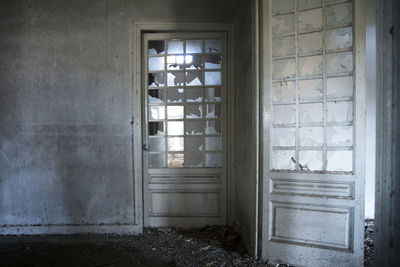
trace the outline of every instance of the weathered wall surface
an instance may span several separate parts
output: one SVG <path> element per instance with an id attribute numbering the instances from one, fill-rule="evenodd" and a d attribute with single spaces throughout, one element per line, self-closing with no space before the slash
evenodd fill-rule
<path id="1" fill-rule="evenodd" d="M 109 231 L 120 232 L 118 227 L 134 224 L 131 114 L 132 110 L 132 50 L 132 20 L 152 21 L 173 20 L 183 22 L 233 22 L 233 5 L 231 1 L 195 0 L 102 0 L 57 0 L 5 0 L 0 2 L 0 203 L 0 233 L 26 232 L 23 227 L 32 225 L 62 227 L 55 231 L 68 232 L 75 226 L 84 226 L 84 231 L 95 231 L 98 225 L 117 226 Z M 40 232 L 51 232 L 51 228 L 41 228 Z"/>

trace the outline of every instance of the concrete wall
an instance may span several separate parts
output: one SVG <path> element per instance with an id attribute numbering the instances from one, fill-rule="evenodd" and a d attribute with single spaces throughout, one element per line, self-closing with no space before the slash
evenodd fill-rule
<path id="1" fill-rule="evenodd" d="M 96 231 L 100 229 L 113 232 L 133 231 L 128 226 L 134 224 L 134 207 L 132 153 L 132 64 L 132 20 L 154 21 L 171 20 L 185 22 L 233 22 L 233 1 L 195 0 L 56 0 L 2 0 L 0 5 L 0 233 Z"/>

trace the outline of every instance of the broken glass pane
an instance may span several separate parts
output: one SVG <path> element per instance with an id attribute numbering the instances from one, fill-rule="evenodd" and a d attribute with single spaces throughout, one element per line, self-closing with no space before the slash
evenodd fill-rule
<path id="1" fill-rule="evenodd" d="M 205 47 L 204 52 L 207 53 L 220 53 L 222 52 L 221 45 L 221 40 L 220 40 L 214 39 L 216 40 L 205 40 Z"/>
<path id="2" fill-rule="evenodd" d="M 221 88 L 219 87 L 208 87 L 210 88 L 206 88 L 206 97 L 205 101 L 208 102 L 220 102 L 221 100 Z"/>
<path id="3" fill-rule="evenodd" d="M 164 54 L 165 50 L 165 48 L 164 41 L 158 40 L 150 40 L 148 43 L 148 49 L 149 55 L 162 54 Z"/>
<path id="4" fill-rule="evenodd" d="M 170 119 L 182 119 L 183 117 L 184 110 L 183 106 L 167 106 L 167 118 Z"/>
<path id="5" fill-rule="evenodd" d="M 203 160 L 203 153 L 199 152 L 188 152 L 190 153 L 185 153 L 185 161 L 184 166 L 187 167 L 202 167 L 204 163 Z"/>
<path id="6" fill-rule="evenodd" d="M 165 151 L 165 138 L 149 138 L 149 147 L 150 151 Z"/>
<path id="7" fill-rule="evenodd" d="M 295 40 L 294 36 L 287 36 L 283 37 L 274 37 L 272 41 L 272 51 L 273 57 L 281 57 L 290 56 L 295 54 Z"/>
<path id="8" fill-rule="evenodd" d="M 222 154 L 220 153 L 206 153 L 205 156 L 205 166 L 208 167 L 222 167 Z"/>
<path id="9" fill-rule="evenodd" d="M 165 107 L 163 106 L 149 106 L 149 120 L 161 120 L 165 119 Z"/>
<path id="10" fill-rule="evenodd" d="M 160 87 L 165 86 L 164 79 L 164 73 L 149 73 L 148 76 L 148 85 L 151 87 Z"/>
<path id="11" fill-rule="evenodd" d="M 149 57 L 148 61 L 148 65 L 149 71 L 159 71 L 164 70 L 165 65 L 164 64 L 164 57 Z"/>
<path id="12" fill-rule="evenodd" d="M 167 85 L 170 86 L 182 86 L 184 85 L 185 73 L 183 72 L 168 72 L 167 75 Z"/>
<path id="13" fill-rule="evenodd" d="M 184 53 L 183 46 L 183 41 L 177 40 L 171 40 L 173 41 L 168 41 L 168 54 L 180 54 Z"/>
<path id="14" fill-rule="evenodd" d="M 168 154 L 168 167 L 173 168 L 179 168 L 184 166 L 184 154 Z"/>
<path id="15" fill-rule="evenodd" d="M 198 86 L 203 84 L 202 73 L 203 72 L 197 71 L 193 71 L 191 72 L 187 72 L 186 75 L 186 85 L 189 86 Z"/>
<path id="16" fill-rule="evenodd" d="M 295 156 L 295 151 L 293 150 L 273 150 L 272 153 L 271 161 L 272 169 L 277 170 L 294 170 L 295 168 L 295 164 L 294 160 Z"/>
<path id="17" fill-rule="evenodd" d="M 221 116 L 221 105 L 219 104 L 207 104 L 206 106 L 205 104 L 206 112 L 205 118 L 220 118 Z"/>
<path id="18" fill-rule="evenodd" d="M 186 100 L 188 102 L 202 102 L 203 98 L 203 92 L 202 88 L 189 88 L 191 89 L 187 89 L 187 93 Z"/>
<path id="19" fill-rule="evenodd" d="M 352 22 L 352 4 L 350 1 L 350 3 L 328 6 L 326 8 L 327 25 L 329 25 L 348 24 Z"/>
<path id="20" fill-rule="evenodd" d="M 203 133 L 203 121 L 189 120 L 187 121 L 185 121 L 185 131 L 186 135 L 202 135 Z"/>
<path id="21" fill-rule="evenodd" d="M 352 52 L 346 52 L 342 53 L 339 53 L 329 54 L 326 56 L 327 64 L 327 72 L 328 74 L 341 73 L 352 72 L 353 70 L 353 59 Z"/>
<path id="22" fill-rule="evenodd" d="M 301 9 L 313 7 L 321 6 L 321 0 L 299 0 L 298 5 L 299 8 Z"/>
<path id="23" fill-rule="evenodd" d="M 200 105 L 187 105 L 186 108 L 186 119 L 195 119 L 202 118 L 202 106 Z"/>
<path id="24" fill-rule="evenodd" d="M 300 123 L 321 123 L 323 120 L 323 104 L 321 103 L 313 103 L 311 104 L 300 104 L 299 107 L 300 119 Z"/>
<path id="25" fill-rule="evenodd" d="M 295 77 L 296 73 L 296 60 L 294 59 L 285 59 L 281 60 L 274 60 L 273 63 L 273 78 L 276 79 L 288 78 Z"/>
<path id="26" fill-rule="evenodd" d="M 205 68 L 208 69 L 219 69 L 221 68 L 222 56 L 220 55 L 206 55 L 204 56 L 205 64 Z"/>
<path id="27" fill-rule="evenodd" d="M 352 171 L 353 166 L 352 151 L 327 151 L 327 171 Z"/>
<path id="28" fill-rule="evenodd" d="M 323 163 L 322 158 L 322 151 L 308 150 L 304 150 L 306 151 L 301 150 L 300 152 L 299 150 L 299 166 L 300 170 L 305 171 L 318 171 L 322 170 Z"/>
<path id="29" fill-rule="evenodd" d="M 149 154 L 149 164 L 151 168 L 164 168 L 165 166 L 165 154 Z"/>
<path id="30" fill-rule="evenodd" d="M 299 130 L 299 142 L 300 146 L 311 147 L 318 147 L 322 146 L 323 142 L 323 128 L 321 127 L 300 127 Z"/>
<path id="31" fill-rule="evenodd" d="M 314 79 L 312 80 L 300 80 L 299 83 L 299 94 L 300 100 L 319 99 L 323 97 L 323 86 L 322 79 Z"/>
<path id="32" fill-rule="evenodd" d="M 205 85 L 221 85 L 221 72 L 216 72 L 217 71 L 213 72 L 205 72 Z"/>
<path id="33" fill-rule="evenodd" d="M 205 140 L 205 149 L 208 150 L 221 150 L 222 148 L 222 137 L 206 137 Z"/>
<path id="34" fill-rule="evenodd" d="M 311 56 L 309 57 L 303 57 L 299 59 L 299 75 L 301 76 L 320 75 L 322 74 L 323 68 L 323 56 Z"/>
<path id="35" fill-rule="evenodd" d="M 353 94 L 353 78 L 352 76 L 349 76 L 345 77 L 327 78 L 327 97 L 351 97 Z"/>
<path id="36" fill-rule="evenodd" d="M 296 134 L 295 128 L 273 128 L 273 146 L 279 146 L 283 147 L 288 146 L 295 146 L 295 132 Z"/>
<path id="37" fill-rule="evenodd" d="M 184 94 L 184 89 L 180 88 L 168 88 L 167 91 L 167 102 L 170 103 L 178 103 L 183 102 Z"/>
<path id="38" fill-rule="evenodd" d="M 185 62 L 184 67 L 187 69 L 192 69 L 201 70 L 203 65 L 202 62 L 202 56 L 200 55 L 185 55 Z"/>
<path id="39" fill-rule="evenodd" d="M 219 120 L 207 120 L 206 123 L 205 133 L 208 134 L 220 134 L 222 133 L 221 128 L 221 121 Z"/>
<path id="40" fill-rule="evenodd" d="M 296 110 L 295 105 L 274 105 L 273 110 L 273 122 L 276 124 L 291 124 L 296 122 Z"/>
<path id="41" fill-rule="evenodd" d="M 184 63 L 185 59 L 183 55 L 175 55 L 173 56 L 168 56 L 167 59 L 167 69 L 170 70 L 181 70 L 185 69 L 185 65 Z"/>
<path id="42" fill-rule="evenodd" d="M 348 27 L 346 28 L 342 28 L 330 30 L 329 29 L 326 33 L 326 49 L 330 50 L 334 49 L 338 49 L 351 48 L 352 46 L 352 27 Z"/>
<path id="43" fill-rule="evenodd" d="M 168 151 L 183 151 L 184 149 L 184 138 L 182 137 L 171 137 L 173 138 L 168 138 Z"/>
<path id="44" fill-rule="evenodd" d="M 187 40 L 186 43 L 186 53 L 202 53 L 202 40 Z"/>
<path id="45" fill-rule="evenodd" d="M 318 54 L 322 52 L 322 33 L 320 32 L 313 32 L 315 33 L 302 34 L 298 36 L 298 51 L 299 55 L 303 55 Z"/>
<path id="46" fill-rule="evenodd" d="M 168 121 L 167 123 L 168 131 L 168 135 L 183 135 L 184 133 L 183 125 L 184 127 L 183 121 Z"/>
<path id="47" fill-rule="evenodd" d="M 160 104 L 164 103 L 164 90 L 149 90 L 148 95 L 149 100 L 149 104 Z"/>
<path id="48" fill-rule="evenodd" d="M 301 12 L 298 13 L 298 23 L 299 31 L 301 32 L 318 30 L 322 28 L 322 8 L 317 8 L 319 9 L 313 9 Z"/>
<path id="49" fill-rule="evenodd" d="M 352 101 L 336 101 L 334 102 L 328 102 L 327 105 L 327 121 L 330 122 L 351 122 L 353 119 L 353 106 Z"/>
<path id="50" fill-rule="evenodd" d="M 164 123 L 162 122 L 150 122 L 148 123 L 149 129 L 149 136 L 164 135 Z"/>
<path id="51" fill-rule="evenodd" d="M 294 9 L 294 0 L 273 0 L 272 5 L 272 10 L 274 13 L 284 11 L 288 11 Z"/>
<path id="52" fill-rule="evenodd" d="M 327 127 L 326 129 L 327 141 L 327 145 L 330 146 L 352 146 L 353 134 L 353 127 L 351 126 L 335 126 L 331 127 Z"/>
<path id="53" fill-rule="evenodd" d="M 274 16 L 272 18 L 272 31 L 273 35 L 277 35 L 293 33 L 295 32 L 295 23 L 294 14 L 284 14 L 286 15 L 282 15 Z"/>
<path id="54" fill-rule="evenodd" d="M 190 152 L 198 151 L 202 151 L 203 149 L 203 139 L 202 137 L 192 136 L 190 137 L 185 137 L 185 151 L 192 151 Z"/>
<path id="55" fill-rule="evenodd" d="M 273 93 L 274 101 L 294 101 L 296 96 L 296 87 L 295 82 L 280 82 L 276 83 L 273 83 Z"/>

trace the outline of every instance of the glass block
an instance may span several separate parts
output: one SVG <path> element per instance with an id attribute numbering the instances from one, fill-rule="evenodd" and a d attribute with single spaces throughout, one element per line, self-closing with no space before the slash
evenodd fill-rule
<path id="1" fill-rule="evenodd" d="M 206 137 L 205 140 L 205 149 L 208 150 L 222 150 L 222 137 Z"/>
<path id="2" fill-rule="evenodd" d="M 170 119 L 183 119 L 184 109 L 184 107 L 182 106 L 167 106 L 167 118 Z"/>
<path id="3" fill-rule="evenodd" d="M 321 0 L 299 0 L 298 3 L 298 8 L 302 9 L 307 8 L 319 6 L 321 6 Z"/>
<path id="4" fill-rule="evenodd" d="M 306 151 L 301 150 L 300 152 L 299 150 L 299 166 L 300 170 L 307 171 L 321 171 L 323 166 L 323 158 L 322 160 L 323 155 L 322 151 L 310 150 L 304 150 Z"/>
<path id="5" fill-rule="evenodd" d="M 348 27 L 346 28 L 341 28 L 337 29 L 327 30 L 326 35 L 326 49 L 329 50 L 338 49 L 351 48 L 352 46 L 352 27 Z"/>
<path id="6" fill-rule="evenodd" d="M 164 122 L 149 122 L 148 124 L 149 132 L 149 136 L 160 136 L 164 135 Z"/>
<path id="7" fill-rule="evenodd" d="M 185 81 L 185 73 L 183 72 L 168 72 L 167 75 L 167 85 L 170 86 L 183 86 Z"/>
<path id="8" fill-rule="evenodd" d="M 273 170 L 295 170 L 295 163 L 293 160 L 295 157 L 295 151 L 293 150 L 274 150 L 273 152 L 272 150 L 271 161 L 271 166 Z"/>
<path id="9" fill-rule="evenodd" d="M 353 127 L 351 126 L 335 126 L 331 127 L 327 127 L 326 129 L 327 141 L 327 145 L 330 146 L 352 146 L 353 144 Z"/>
<path id="10" fill-rule="evenodd" d="M 220 153 L 206 153 L 205 156 L 205 166 L 208 167 L 222 167 L 222 154 Z"/>
<path id="11" fill-rule="evenodd" d="M 296 60 L 294 59 L 285 59 L 281 60 L 274 60 L 273 63 L 273 78 L 276 79 L 290 78 L 295 77 L 296 73 Z"/>
<path id="12" fill-rule="evenodd" d="M 327 151 L 327 168 L 326 166 L 327 171 L 352 171 L 353 167 L 353 162 L 352 151 Z"/>
<path id="13" fill-rule="evenodd" d="M 150 151 L 165 151 L 165 138 L 160 138 L 156 137 L 158 138 L 149 138 L 149 147 Z"/>
<path id="14" fill-rule="evenodd" d="M 327 97 L 352 97 L 353 95 L 353 76 L 349 76 L 345 77 L 341 77 L 329 78 L 327 80 L 327 94 L 326 92 Z"/>
<path id="15" fill-rule="evenodd" d="M 164 77 L 164 73 L 149 73 L 148 76 L 148 83 L 149 87 L 161 87 L 165 86 Z"/>
<path id="16" fill-rule="evenodd" d="M 168 167 L 171 168 L 180 168 L 184 166 L 184 154 L 180 153 L 176 154 L 168 154 Z"/>
<path id="17" fill-rule="evenodd" d="M 167 59 L 167 69 L 170 70 L 181 70 L 185 69 L 185 64 L 184 64 L 185 59 L 183 55 L 174 55 L 172 56 L 168 56 Z"/>
<path id="18" fill-rule="evenodd" d="M 299 145 L 305 147 L 318 147 L 322 146 L 323 142 L 323 128 L 321 127 L 300 127 L 299 130 Z"/>
<path id="19" fill-rule="evenodd" d="M 219 104 L 208 104 L 206 105 L 205 106 L 205 118 L 220 118 L 221 116 L 221 105 Z"/>
<path id="20" fill-rule="evenodd" d="M 149 167 L 152 168 L 164 168 L 165 166 L 165 154 L 149 154 Z"/>
<path id="21" fill-rule="evenodd" d="M 341 4 L 329 6 L 326 7 L 326 11 L 327 25 L 329 25 L 348 24 L 352 22 L 352 3 L 344 3 L 346 4 Z"/>
<path id="22" fill-rule="evenodd" d="M 205 47 L 204 52 L 207 53 L 221 53 L 222 51 L 222 45 L 221 40 L 215 39 L 213 40 L 205 40 Z"/>
<path id="23" fill-rule="evenodd" d="M 202 135 L 203 133 L 203 121 L 197 121 L 187 120 L 189 121 L 185 121 L 185 131 L 186 135 Z"/>
<path id="24" fill-rule="evenodd" d="M 320 32 L 313 32 L 315 33 L 302 34 L 298 36 L 298 52 L 300 56 L 314 54 L 318 54 L 322 52 L 322 45 L 323 47 L 322 40 L 322 33 Z"/>
<path id="25" fill-rule="evenodd" d="M 221 121 L 219 120 L 207 120 L 206 123 L 205 133 L 208 134 L 221 134 L 222 132 L 221 125 Z"/>
<path id="26" fill-rule="evenodd" d="M 168 121 L 167 123 L 168 131 L 168 135 L 183 135 L 184 133 L 184 125 L 183 121 Z"/>
<path id="27" fill-rule="evenodd" d="M 296 110 L 295 105 L 274 105 L 273 108 L 273 122 L 276 124 L 291 124 L 296 122 Z"/>
<path id="28" fill-rule="evenodd" d="M 276 83 L 273 83 L 273 97 L 274 101 L 294 101 L 296 97 L 296 87 L 295 82 L 280 82 Z"/>
<path id="29" fill-rule="evenodd" d="M 149 106 L 149 120 L 161 120 L 165 119 L 165 107 L 163 106 Z"/>
<path id="30" fill-rule="evenodd" d="M 321 103 L 312 103 L 310 104 L 300 104 L 299 107 L 300 119 L 300 123 L 319 123 L 323 122 L 323 104 Z"/>
<path id="31" fill-rule="evenodd" d="M 185 153 L 185 161 L 184 166 L 187 167 L 203 167 L 204 163 L 203 158 L 203 153 L 199 152 L 188 152 L 190 153 Z"/>
<path id="32" fill-rule="evenodd" d="M 342 53 L 338 53 L 330 54 L 326 55 L 327 67 L 327 73 L 329 74 L 342 73 L 352 72 L 353 70 L 353 59 L 352 52 L 346 52 Z"/>
<path id="33" fill-rule="evenodd" d="M 149 55 L 165 54 L 165 48 L 164 41 L 162 40 L 152 40 L 148 41 L 148 51 Z"/>
<path id="34" fill-rule="evenodd" d="M 183 41 L 179 40 L 171 40 L 173 41 L 168 41 L 168 54 L 182 54 L 184 53 L 183 46 Z"/>
<path id="35" fill-rule="evenodd" d="M 204 58 L 205 64 L 205 68 L 208 69 L 221 69 L 222 60 L 222 56 L 220 55 L 205 55 Z"/>
<path id="36" fill-rule="evenodd" d="M 185 137 L 185 151 L 192 151 L 190 152 L 197 151 L 203 151 L 203 138 L 201 137 L 195 136 L 191 136 L 189 137 Z"/>
<path id="37" fill-rule="evenodd" d="M 149 71 L 160 71 L 164 70 L 165 65 L 164 61 L 164 57 L 149 57 L 148 62 L 148 67 Z"/>
<path id="38" fill-rule="evenodd" d="M 353 119 L 353 106 L 352 101 L 337 101 L 333 102 L 328 102 L 327 105 L 327 122 L 351 122 Z"/>
<path id="39" fill-rule="evenodd" d="M 273 146 L 279 146 L 284 147 L 291 146 L 295 146 L 295 132 L 296 134 L 295 128 L 273 128 Z"/>
<path id="40" fill-rule="evenodd" d="M 318 30 L 322 28 L 322 8 L 317 8 L 319 9 L 313 9 L 305 11 L 299 12 L 298 15 L 298 23 L 299 31 L 301 32 Z"/>
<path id="41" fill-rule="evenodd" d="M 295 54 L 295 37 L 293 36 L 287 36 L 283 37 L 274 37 L 272 40 L 272 53 L 273 57 L 280 57 L 291 56 Z"/>
<path id="42" fill-rule="evenodd" d="M 221 85 L 221 72 L 220 72 L 214 71 L 216 72 L 205 72 L 205 85 Z"/>
<path id="43" fill-rule="evenodd" d="M 184 89 L 180 88 L 168 88 L 167 91 L 167 102 L 170 103 L 179 103 L 183 102 L 184 96 Z"/>
<path id="44" fill-rule="evenodd" d="M 202 118 L 202 106 L 200 105 L 187 105 L 186 108 L 186 118 L 189 119 L 195 119 Z"/>
<path id="45" fill-rule="evenodd" d="M 275 35 L 285 34 L 294 33 L 295 31 L 295 19 L 294 14 L 287 14 L 283 15 L 273 16 L 271 20 L 272 26 L 272 34 Z"/>
<path id="46" fill-rule="evenodd" d="M 187 72 L 186 75 L 186 85 L 189 86 L 199 86 L 203 85 L 203 83 L 202 72 L 198 71 L 193 71 L 191 72 Z"/>
<path id="47" fill-rule="evenodd" d="M 189 102 L 202 102 L 203 98 L 203 89 L 201 88 L 191 88 L 187 89 L 186 101 Z"/>
<path id="48" fill-rule="evenodd" d="M 206 95 L 205 101 L 208 102 L 220 102 L 221 100 L 221 88 L 219 87 L 210 87 L 205 89 Z"/>
<path id="49" fill-rule="evenodd" d="M 311 80 L 300 80 L 299 83 L 299 96 L 300 100 L 321 99 L 323 96 L 323 84 L 322 79 L 313 79 Z"/>
<path id="50" fill-rule="evenodd" d="M 322 75 L 323 67 L 323 56 L 311 56 L 309 57 L 305 57 L 299 58 L 299 75 L 302 76 L 321 75 Z"/>
<path id="51" fill-rule="evenodd" d="M 148 93 L 148 103 L 151 104 L 162 104 L 164 103 L 164 99 L 165 91 L 163 90 L 149 90 Z"/>
<path id="52" fill-rule="evenodd" d="M 186 53 L 202 53 L 202 40 L 187 40 L 186 43 Z"/>
<path id="53" fill-rule="evenodd" d="M 171 137 L 173 138 L 168 138 L 168 151 L 183 151 L 184 149 L 184 138 L 182 137 Z"/>
<path id="54" fill-rule="evenodd" d="M 272 12 L 276 13 L 277 12 L 293 10 L 295 5 L 294 0 L 273 0 L 272 3 Z"/>

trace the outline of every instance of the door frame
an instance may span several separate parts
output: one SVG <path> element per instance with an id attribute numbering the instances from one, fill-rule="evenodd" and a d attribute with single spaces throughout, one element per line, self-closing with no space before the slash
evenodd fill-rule
<path id="1" fill-rule="evenodd" d="M 131 100 L 132 102 L 132 154 L 133 174 L 135 222 L 143 232 L 144 224 L 144 193 L 143 144 L 142 127 L 143 105 L 142 84 L 144 80 L 142 68 L 143 64 L 142 43 L 144 33 L 181 32 L 227 32 L 227 53 L 228 57 L 227 72 L 228 77 L 227 82 L 227 132 L 226 134 L 227 140 L 226 158 L 227 162 L 226 167 L 227 223 L 228 225 L 232 225 L 236 220 L 236 213 L 234 207 L 235 200 L 234 181 L 234 162 L 235 158 L 234 141 L 234 117 L 235 81 L 234 77 L 235 71 L 235 35 L 234 24 L 220 23 L 183 23 L 175 21 L 159 21 L 155 22 L 141 21 L 133 21 L 132 26 L 132 89 L 133 87 Z"/>

